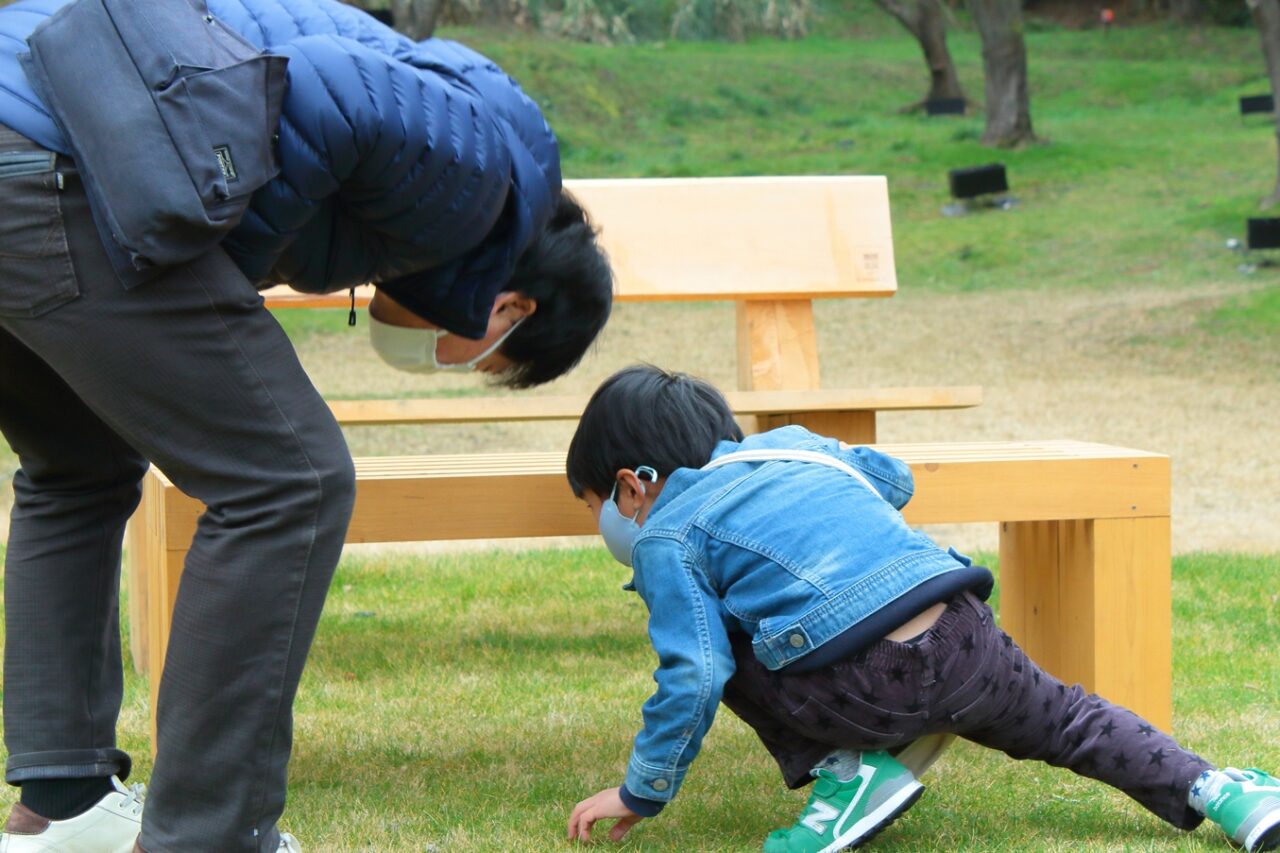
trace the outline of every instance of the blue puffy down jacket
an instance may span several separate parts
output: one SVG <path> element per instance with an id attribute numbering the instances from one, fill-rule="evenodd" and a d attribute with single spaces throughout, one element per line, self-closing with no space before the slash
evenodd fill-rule
<path id="1" fill-rule="evenodd" d="M 561 185 L 557 141 L 536 105 L 491 61 L 458 43 L 434 38 L 417 44 L 356 9 L 333 0 L 208 0 L 209 10 L 258 47 L 289 58 L 289 87 L 279 131 L 280 175 L 257 192 L 241 224 L 222 242 L 224 248 L 254 283 L 286 282 L 304 292 L 328 292 L 377 281 L 395 298 L 429 320 L 465 337 L 482 338 L 496 294 L 509 280 L 517 259 L 547 220 Z M 29 34 L 68 0 L 23 0 L 0 10 L 0 122 L 52 150 L 68 153 L 65 141 L 16 61 Z"/>

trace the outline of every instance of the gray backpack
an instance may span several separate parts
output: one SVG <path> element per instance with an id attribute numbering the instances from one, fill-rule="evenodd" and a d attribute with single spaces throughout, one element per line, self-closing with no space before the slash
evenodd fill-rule
<path id="1" fill-rule="evenodd" d="M 159 269 L 193 259 L 212 248 L 238 223 L 254 191 L 279 173 L 273 145 L 285 93 L 287 58 L 265 54 L 208 13 L 204 0 L 74 0 L 37 28 L 28 40 L 30 53 L 22 56 L 24 71 L 65 135 L 80 171 L 104 241 L 127 286 L 144 281 Z"/>

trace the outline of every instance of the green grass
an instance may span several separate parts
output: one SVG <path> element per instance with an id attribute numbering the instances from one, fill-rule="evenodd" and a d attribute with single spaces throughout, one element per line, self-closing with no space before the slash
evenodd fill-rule
<path id="1" fill-rule="evenodd" d="M 364 831 L 382 835 L 372 850 L 418 850 L 431 843 L 443 850 L 554 850 L 572 803 L 619 780 L 655 662 L 644 636 L 644 609 L 638 598 L 617 589 L 627 573 L 598 549 L 526 553 L 486 553 L 425 560 L 401 558 L 346 562 L 340 571 L 299 703 L 299 755 L 294 765 L 290 825 L 333 849 L 363 849 L 345 814 L 330 814 L 355 793 Z M 1276 597 L 1256 593 L 1273 587 L 1275 558 L 1197 554 L 1175 561 L 1176 730 L 1188 746 L 1213 760 L 1280 766 L 1280 717 L 1276 712 L 1280 673 L 1274 662 L 1274 638 L 1280 626 Z M 1018 763 L 964 744 L 938 768 L 929 793 L 908 819 L 875 843 L 878 850 L 1160 850 L 1227 849 L 1210 828 L 1185 838 L 1102 786 L 1044 766 Z M 781 789 L 771 764 L 747 729 L 723 713 L 677 802 L 660 818 L 642 825 L 629 850 L 750 850 L 772 827 L 791 821 L 803 798 Z"/>
<path id="2" fill-rule="evenodd" d="M 1273 284 L 1243 296 L 1231 299 L 1204 318 L 1203 325 L 1211 334 L 1238 337 L 1258 341 L 1269 346 L 1280 346 L 1280 286 Z"/>
<path id="3" fill-rule="evenodd" d="M 340 333 L 346 329 L 348 320 L 348 309 L 289 309 L 272 312 L 295 346 L 315 336 L 331 335 Z"/>
<path id="4" fill-rule="evenodd" d="M 644 634 L 645 612 L 639 599 L 618 589 L 627 574 L 601 548 L 529 552 L 483 552 L 428 558 L 389 556 L 346 559 L 338 571 L 297 704 L 297 737 L 285 826 L 300 835 L 309 851 L 549 851 L 566 849 L 562 829 L 574 802 L 620 780 L 655 661 Z M 1163 825 L 1120 794 L 1063 770 L 1023 763 L 962 742 L 929 774 L 926 798 L 870 848 L 879 851 L 1228 851 L 1212 826 L 1187 836 Z M 1273 659 L 1280 612 L 1273 586 L 1277 556 L 1199 554 L 1178 558 L 1174 564 L 1175 733 L 1185 745 L 1215 762 L 1280 767 L 1280 670 Z M 717 720 L 677 802 L 657 819 L 642 823 L 625 850 L 752 851 L 771 828 L 792 821 L 804 796 L 784 790 L 754 736 L 726 711 Z M 148 776 L 145 683 L 128 676 L 122 741 L 138 760 L 139 778 Z"/>

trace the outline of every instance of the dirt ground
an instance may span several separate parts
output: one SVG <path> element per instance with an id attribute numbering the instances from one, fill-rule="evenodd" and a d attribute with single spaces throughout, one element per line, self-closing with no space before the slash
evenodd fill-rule
<path id="1" fill-rule="evenodd" d="M 1258 283 L 1228 282 L 1189 290 L 1121 289 L 918 294 L 906 287 L 890 300 L 834 300 L 816 304 L 823 386 L 980 385 L 985 390 L 982 406 L 966 410 L 881 415 L 880 439 L 891 442 L 1062 438 L 1102 442 L 1170 454 L 1174 467 L 1174 551 L 1223 550 L 1280 553 L 1280 350 L 1275 340 L 1244 342 L 1213 338 L 1201 332 L 1197 322 L 1205 309 Z M 636 360 L 694 372 L 728 388 L 735 384 L 733 307 L 719 304 L 651 305 L 619 305 L 600 343 L 575 373 L 538 393 L 589 390 L 612 371 Z M 414 377 L 396 373 L 378 363 L 369 350 L 365 323 L 348 335 L 315 337 L 299 345 L 300 356 L 322 393 L 332 397 L 488 393 L 477 377 Z M 348 432 L 351 449 L 356 455 L 562 449 L 573 431 L 570 424 L 415 427 L 363 427 Z M 938 540 L 972 550 L 997 546 L 992 524 L 929 528 Z"/>

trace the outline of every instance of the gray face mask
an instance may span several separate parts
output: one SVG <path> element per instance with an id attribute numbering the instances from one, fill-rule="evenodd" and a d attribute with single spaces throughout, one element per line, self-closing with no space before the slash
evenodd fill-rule
<path id="1" fill-rule="evenodd" d="M 382 360 L 398 370 L 424 374 L 442 371 L 461 371 L 474 370 L 479 363 L 499 349 L 525 318 L 520 318 L 490 346 L 467 362 L 444 364 L 440 363 L 437 356 L 438 340 L 450 333 L 445 330 L 408 327 L 389 324 L 370 317 L 370 338 L 372 346 Z"/>
<path id="2" fill-rule="evenodd" d="M 616 503 L 617 487 L 616 482 L 609 498 L 602 503 L 597 527 L 607 547 L 616 560 L 629 568 L 632 564 L 631 553 L 636 539 L 641 531 L 641 526 L 636 520 L 640 512 L 640 507 L 632 517 L 623 516 Z M 656 470 L 648 466 L 641 466 L 634 470 L 638 479 L 646 475 L 650 482 L 656 482 L 658 476 Z M 641 492 L 645 493 L 644 480 L 641 478 Z"/>

